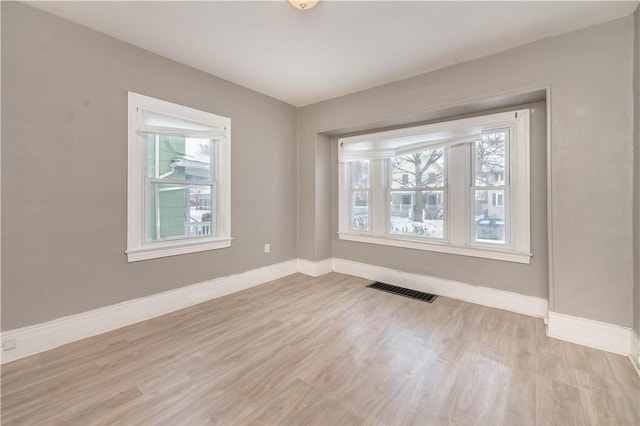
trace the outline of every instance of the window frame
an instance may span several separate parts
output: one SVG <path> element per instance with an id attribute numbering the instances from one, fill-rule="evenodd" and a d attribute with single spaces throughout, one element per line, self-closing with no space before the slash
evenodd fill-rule
<path id="1" fill-rule="evenodd" d="M 394 157 L 386 159 L 384 164 L 386 179 L 385 198 L 386 212 L 386 234 L 390 236 L 397 237 L 415 239 L 418 241 L 448 242 L 449 234 L 448 230 L 449 226 L 448 212 L 449 206 L 449 199 L 448 176 L 449 170 L 448 163 L 449 149 L 446 145 L 443 149 L 443 163 L 444 173 L 442 177 L 442 186 L 435 186 L 423 185 L 414 189 L 392 188 L 392 173 L 391 164 Z M 443 216 L 443 238 L 436 237 L 404 235 L 391 232 L 391 216 L 390 212 L 391 200 L 391 192 L 412 192 L 416 193 L 421 192 L 429 193 L 438 192 L 442 192 Z M 424 152 L 433 149 L 440 148 L 437 146 L 415 152 Z"/>
<path id="2" fill-rule="evenodd" d="M 127 247 L 125 253 L 129 262 L 133 262 L 177 255 L 231 247 L 231 201 L 230 192 L 231 120 L 226 117 L 128 91 L 128 120 L 127 219 Z M 147 146 L 141 132 L 143 111 L 201 124 L 221 130 L 221 136 L 212 141 L 212 151 L 211 156 L 215 163 L 210 163 L 216 176 L 211 176 L 212 190 L 215 194 L 215 216 L 216 230 L 211 232 L 209 236 L 199 236 L 147 241 L 146 232 L 147 210 L 150 206 L 147 191 Z M 193 181 L 192 185 L 200 185 L 199 181 Z"/>
<path id="3" fill-rule="evenodd" d="M 149 152 L 148 146 L 145 146 L 144 151 L 145 158 L 143 160 L 145 165 L 144 178 L 144 212 L 150 212 L 152 204 L 151 199 L 149 195 L 150 185 L 174 185 L 185 186 L 188 192 L 190 186 L 204 186 L 210 188 L 210 196 L 217 193 L 218 179 L 218 168 L 216 162 L 219 155 L 218 152 L 219 144 L 217 139 L 208 139 L 210 143 L 209 163 L 210 165 L 210 179 L 204 180 L 168 179 L 162 176 L 150 177 L 149 168 L 150 161 L 148 156 Z M 165 241 L 171 241 L 186 240 L 193 241 L 195 237 L 183 236 L 164 238 L 157 238 L 160 228 L 159 223 L 160 219 L 158 213 L 159 206 L 158 201 L 159 191 L 156 191 L 156 204 L 154 205 L 156 216 L 155 222 L 156 222 L 155 231 L 157 239 L 149 239 L 148 236 L 150 214 L 143 214 L 143 225 L 145 242 L 149 243 L 153 243 Z M 215 222 L 218 214 L 216 205 L 216 216 L 212 216 L 209 227 L 209 235 L 200 237 L 202 238 L 210 236 L 215 237 L 218 231 L 217 226 L 214 227 L 210 224 Z M 156 147 L 158 147 L 158 138 L 162 135 L 152 134 L 156 139 Z M 160 152 L 155 152 L 154 155 L 159 156 Z M 217 198 L 213 204 L 217 204 Z"/>
<path id="4" fill-rule="evenodd" d="M 339 216 L 338 239 L 343 240 L 446 253 L 528 264 L 532 255 L 530 248 L 530 114 L 529 108 L 425 125 L 347 137 L 338 139 L 339 150 L 347 149 L 343 157 L 339 157 Z M 433 134 L 450 136 L 426 146 L 433 147 L 446 146 L 445 179 L 445 192 L 444 239 L 431 239 L 393 234 L 381 227 L 381 223 L 390 223 L 390 201 L 386 179 L 389 172 L 386 159 L 392 156 L 388 141 L 396 141 L 402 138 L 414 141 L 423 136 L 425 141 Z M 507 158 L 505 176 L 511 191 L 504 191 L 505 225 L 505 244 L 475 242 L 475 206 L 470 199 L 475 196 L 471 179 L 475 179 L 472 142 L 484 132 L 507 128 L 511 130 L 505 154 Z M 346 227 L 344 179 L 348 177 L 349 162 L 359 158 L 370 158 L 371 187 L 370 232 L 353 232 Z M 370 153 L 354 150 L 348 152 L 349 146 L 358 147 L 362 146 L 373 147 Z"/>
<path id="5" fill-rule="evenodd" d="M 511 178 L 511 161 L 512 141 L 514 137 L 514 128 L 511 126 L 503 129 L 493 127 L 483 131 L 483 134 L 503 131 L 507 133 L 505 143 L 505 164 L 504 171 L 500 173 L 504 183 L 501 185 L 490 185 L 480 186 L 475 183 L 477 172 L 476 168 L 477 166 L 475 154 L 475 143 L 470 144 L 470 172 L 469 193 L 467 194 L 469 205 L 468 211 L 469 215 L 469 230 L 468 241 L 471 246 L 498 248 L 502 248 L 506 250 L 510 250 L 515 246 L 512 237 L 511 226 L 512 216 L 517 213 L 512 205 L 510 196 L 512 191 Z M 475 215 L 475 199 L 476 191 L 481 191 L 485 189 L 488 193 L 493 190 L 503 191 L 503 202 L 504 216 L 503 220 L 505 224 L 504 228 L 504 244 L 500 244 L 489 240 L 478 241 L 476 233 L 477 229 Z M 505 203 L 509 207 L 505 208 Z M 498 207 L 494 203 L 493 207 Z"/>
<path id="6" fill-rule="evenodd" d="M 349 228 L 350 232 L 362 233 L 361 232 L 367 233 L 371 231 L 371 202 L 372 198 L 371 183 L 371 164 L 369 161 L 368 171 L 369 169 L 368 178 L 368 186 L 361 188 L 354 187 L 352 177 L 352 168 L 350 167 L 348 171 L 349 203 Z M 367 192 L 367 212 L 368 222 L 366 230 L 360 230 L 354 229 L 354 198 L 353 198 L 356 192 Z"/>

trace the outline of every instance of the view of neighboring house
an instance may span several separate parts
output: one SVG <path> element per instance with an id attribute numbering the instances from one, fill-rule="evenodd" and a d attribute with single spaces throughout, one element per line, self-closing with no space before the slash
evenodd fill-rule
<path id="1" fill-rule="evenodd" d="M 208 182 L 211 174 L 211 140 L 188 138 L 169 135 L 156 135 L 150 134 L 145 136 L 148 145 L 148 193 L 149 213 L 147 231 L 148 241 L 211 235 L 211 198 L 212 186 L 208 184 L 202 185 L 197 182 Z"/>
<path id="2" fill-rule="evenodd" d="M 475 156 L 475 180 L 473 185 L 475 194 L 476 213 L 475 218 L 475 240 L 481 242 L 490 242 L 503 243 L 505 239 L 505 223 L 506 219 L 505 202 L 509 189 L 507 176 L 509 161 L 506 150 L 507 143 L 510 133 L 508 128 L 485 134 L 473 144 L 473 156 Z"/>
<path id="3" fill-rule="evenodd" d="M 389 223 L 390 233 L 444 239 L 447 191 L 447 179 L 445 167 L 445 158 L 448 148 L 441 147 L 407 154 L 395 157 L 390 160 L 390 174 L 388 178 L 389 197 L 391 205 Z M 509 166 L 505 148 L 509 137 L 509 129 L 500 129 L 483 135 L 471 145 L 470 154 L 475 157 L 475 177 L 471 195 L 475 200 L 476 209 L 475 220 L 475 241 L 505 243 L 505 198 L 509 195 L 506 174 Z M 366 230 L 368 221 L 369 192 L 364 190 L 369 185 L 361 183 L 368 179 L 369 167 L 368 161 L 358 161 L 352 166 L 351 173 L 360 182 L 355 185 L 361 189 L 353 193 L 352 208 L 354 220 L 353 230 Z"/>

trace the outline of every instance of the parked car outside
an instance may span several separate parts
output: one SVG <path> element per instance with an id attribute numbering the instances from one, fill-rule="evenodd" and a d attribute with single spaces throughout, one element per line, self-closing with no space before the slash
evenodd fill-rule
<path id="1" fill-rule="evenodd" d="M 476 240 L 483 240 L 504 241 L 504 234 L 505 224 L 504 219 L 500 218 L 483 218 L 476 221 Z"/>

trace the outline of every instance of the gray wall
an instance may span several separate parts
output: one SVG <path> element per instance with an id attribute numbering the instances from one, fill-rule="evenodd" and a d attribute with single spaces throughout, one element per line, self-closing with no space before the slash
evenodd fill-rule
<path id="1" fill-rule="evenodd" d="M 550 268 L 554 278 L 549 294 L 552 310 L 559 312 L 631 327 L 633 322 L 633 239 L 632 235 L 633 175 L 633 99 L 632 88 L 634 28 L 633 15 L 405 80 L 301 108 L 298 115 L 298 189 L 299 256 L 309 260 L 322 260 L 317 255 L 332 234 L 309 235 L 305 230 L 319 228 L 318 222 L 332 220 L 319 213 L 326 210 L 316 192 L 325 190 L 326 183 L 318 182 L 316 168 L 323 165 L 317 152 L 316 135 L 333 130 L 447 107 L 501 95 L 550 86 L 551 130 L 551 211 L 549 224 L 553 233 Z M 456 264 L 457 256 L 413 254 L 410 262 L 398 260 L 408 252 L 393 248 L 344 244 L 339 253 L 341 257 L 392 267 L 401 266 L 408 271 L 434 275 L 443 274 L 440 263 Z M 470 284 L 489 284 L 473 276 L 484 276 L 490 268 L 497 276 L 506 275 L 514 278 L 513 266 L 485 260 L 474 260 L 466 263 L 469 270 L 464 272 Z M 508 287 L 522 293 L 544 295 L 537 284 L 531 289 L 515 278 Z"/>
<path id="2" fill-rule="evenodd" d="M 17 328 L 226 275 L 296 258 L 296 108 L 281 102 L 121 42 L 65 20 L 17 3 L 2 2 L 2 330 Z M 232 121 L 232 248 L 128 264 L 123 252 L 126 247 L 126 200 L 127 94 L 128 90 L 230 117 Z M 271 242 L 271 255 L 263 254 L 263 244 Z"/>
<path id="3" fill-rule="evenodd" d="M 319 260 L 334 256 L 546 297 L 544 231 L 544 169 L 535 165 L 533 241 L 534 257 L 531 266 L 335 241 L 334 166 L 329 135 L 338 129 L 364 127 L 405 119 L 484 99 L 550 86 L 551 90 L 551 210 L 549 227 L 552 231 L 550 272 L 554 277 L 549 293 L 552 310 L 640 329 L 639 214 L 638 154 L 633 161 L 634 116 L 633 101 L 638 103 L 638 11 L 631 16 L 355 94 L 297 109 L 288 105 L 21 4 L 2 2 L 2 285 L 2 330 L 12 329 L 291 259 Z M 232 118 L 232 232 L 235 239 L 232 248 L 128 264 L 122 252 L 126 244 L 126 92 L 130 90 L 227 116 Z M 635 140 L 638 147 L 638 112 L 635 108 Z M 272 245 L 271 255 L 262 254 L 264 242 Z M 628 89 L 632 86 L 635 48 L 635 92 Z M 637 249 L 634 281 L 633 245 Z"/>
<path id="4" fill-rule="evenodd" d="M 634 13 L 635 19 L 635 51 L 634 74 L 634 98 L 635 124 L 634 137 L 635 141 L 634 152 L 635 165 L 634 186 L 635 186 L 634 199 L 634 260 L 634 328 L 639 335 L 640 333 L 640 5 Z"/>

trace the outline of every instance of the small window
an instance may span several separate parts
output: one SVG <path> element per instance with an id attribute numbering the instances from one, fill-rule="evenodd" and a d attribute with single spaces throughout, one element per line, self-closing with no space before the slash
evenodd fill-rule
<path id="1" fill-rule="evenodd" d="M 361 161 L 354 161 L 350 163 L 350 177 L 351 211 L 351 230 L 358 232 L 365 232 L 369 230 L 370 194 L 370 178 L 369 161 L 365 160 Z"/>
<path id="2" fill-rule="evenodd" d="M 505 171 L 509 169 L 508 150 L 510 129 L 501 129 L 483 133 L 472 145 L 474 172 L 474 180 L 471 190 L 475 206 L 472 227 L 475 233 L 474 239 L 475 243 L 485 243 L 505 245 L 507 243 L 505 231 L 505 224 L 508 220 L 504 207 L 504 195 L 510 191 L 510 187 L 506 185 L 503 178 Z"/>
<path id="3" fill-rule="evenodd" d="M 128 183 L 128 220 L 127 253 L 130 262 L 199 251 L 229 247 L 231 243 L 230 224 L 230 122 L 228 118 L 130 92 L 129 96 Z"/>
<path id="4" fill-rule="evenodd" d="M 504 194 L 500 193 L 495 193 L 495 191 L 492 195 L 492 205 L 495 207 L 500 207 L 504 205 Z"/>

